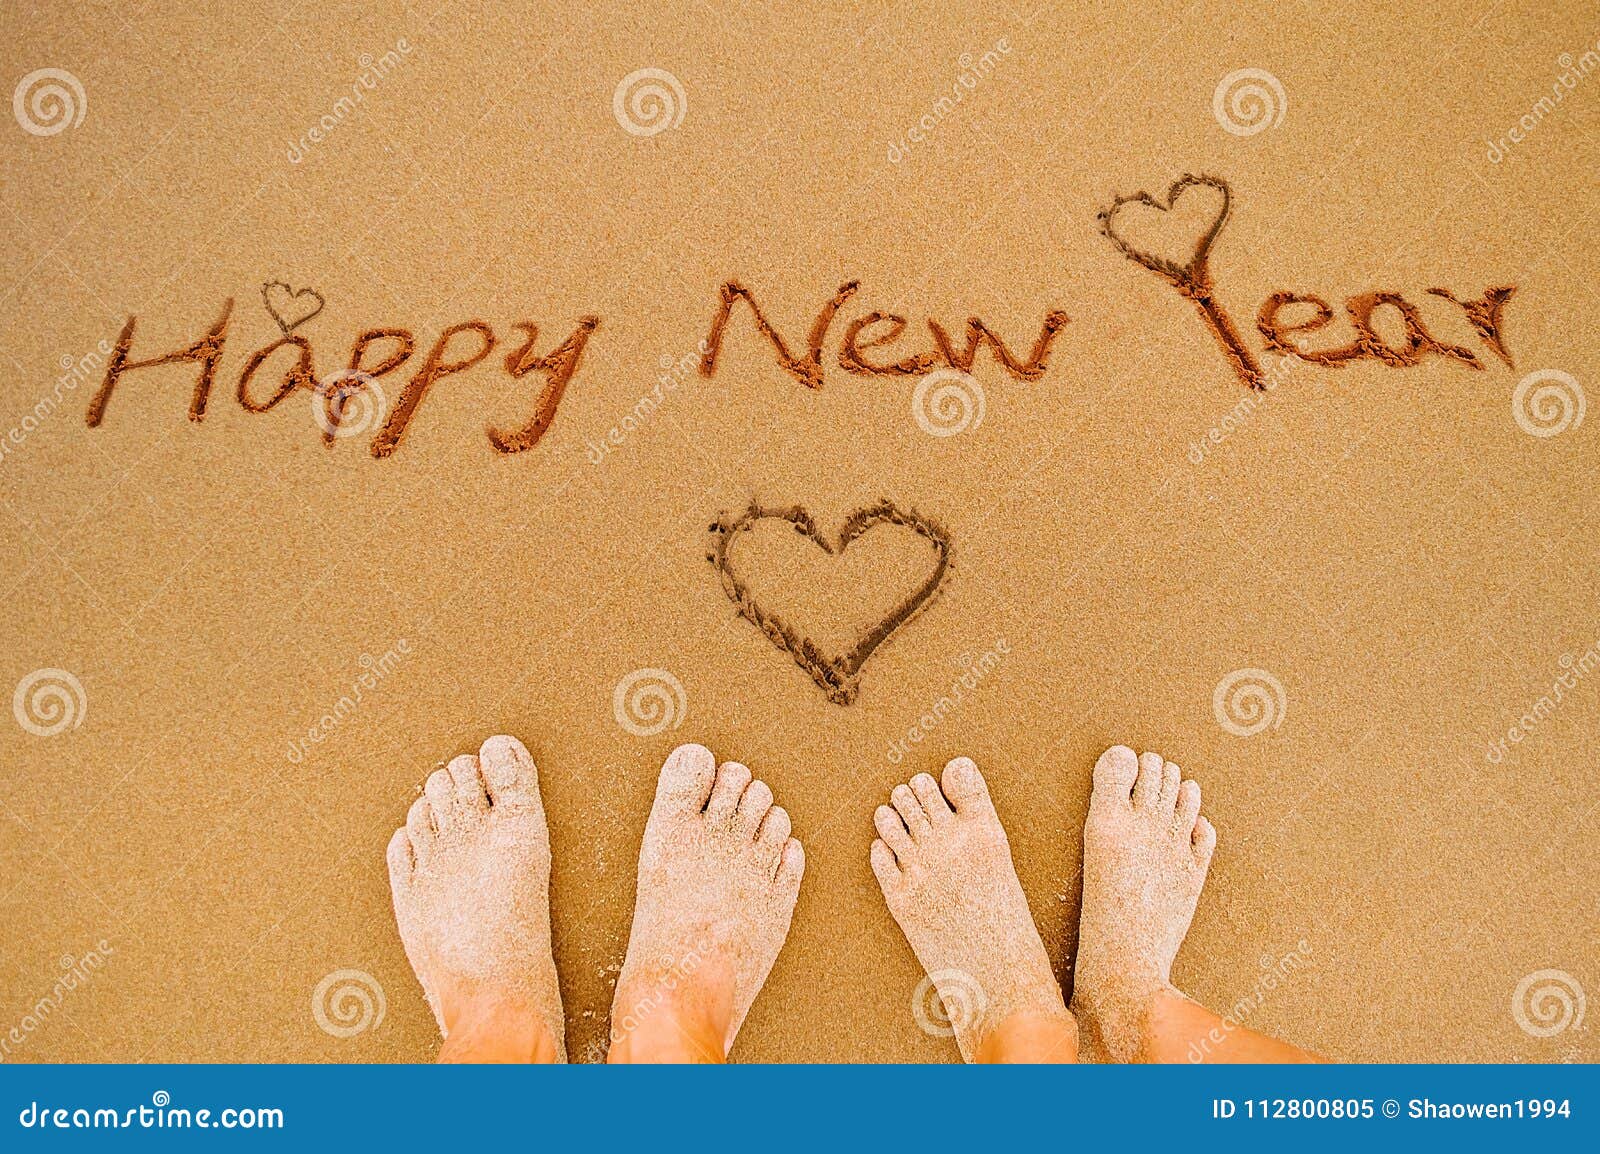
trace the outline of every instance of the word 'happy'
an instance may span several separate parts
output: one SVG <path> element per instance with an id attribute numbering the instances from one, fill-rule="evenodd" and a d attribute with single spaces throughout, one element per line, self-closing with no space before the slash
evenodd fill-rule
<path id="1" fill-rule="evenodd" d="M 1218 177 L 1185 175 L 1170 185 L 1163 201 L 1143 192 L 1117 198 L 1098 215 L 1102 233 L 1124 257 L 1158 275 L 1191 302 L 1240 382 L 1255 390 L 1269 387 L 1258 361 L 1216 296 L 1209 256 L 1231 212 L 1231 188 Z M 295 331 L 323 311 L 319 293 L 269 281 L 262 298 L 283 336 L 251 353 L 240 368 L 235 393 L 246 412 L 266 413 L 300 390 L 320 397 L 322 434 L 326 445 L 345 434 L 349 401 L 410 362 L 419 347 L 414 332 L 397 326 L 368 328 L 355 335 L 344 368 L 319 379 L 309 339 Z M 1304 339 L 1335 324 L 1335 310 L 1319 295 L 1286 291 L 1274 292 L 1259 306 L 1255 327 L 1268 351 L 1334 369 L 1363 359 L 1392 367 L 1413 367 L 1432 357 L 1480 371 L 1486 366 L 1474 350 L 1433 336 L 1417 305 L 1396 291 L 1379 290 L 1348 296 L 1343 304 L 1350 335 L 1341 342 L 1309 348 Z M 1070 319 L 1061 308 L 1047 311 L 1026 353 L 1019 353 L 979 317 L 968 316 L 959 340 L 936 319 L 926 318 L 928 341 L 919 348 L 890 349 L 908 335 L 907 317 L 873 308 L 843 322 L 834 363 L 847 374 L 877 378 L 920 377 L 942 366 L 968 373 L 985 347 L 1001 371 L 1017 382 L 1036 382 L 1046 375 L 1052 346 Z M 736 306 L 743 305 L 757 334 L 768 342 L 778 367 L 808 389 L 823 388 L 829 333 L 861 289 L 860 281 L 847 281 L 818 309 L 803 342 L 785 339 L 740 280 L 723 283 L 708 334 L 698 345 L 698 372 L 713 377 Z M 519 453 L 535 446 L 551 426 L 600 318 L 585 314 L 561 343 L 538 353 L 539 326 L 525 320 L 512 325 L 522 338 L 499 362 L 513 382 L 531 375 L 543 383 L 523 424 L 510 428 L 487 425 L 487 438 L 498 453 Z M 434 383 L 487 361 L 500 339 L 487 321 L 472 319 L 444 327 L 401 390 L 369 446 L 375 459 L 393 455 Z M 188 346 L 131 360 L 138 318 L 129 317 L 110 355 L 103 381 L 88 406 L 87 425 L 102 425 L 110 398 L 126 373 L 185 362 L 200 367 L 188 410 L 191 421 L 203 421 L 223 358 L 234 302 L 230 297 L 210 329 Z M 1426 292 L 1453 305 L 1486 349 L 1509 367 L 1515 367 L 1503 334 L 1503 312 L 1516 286 L 1489 286 L 1478 298 L 1460 297 L 1441 287 Z"/>

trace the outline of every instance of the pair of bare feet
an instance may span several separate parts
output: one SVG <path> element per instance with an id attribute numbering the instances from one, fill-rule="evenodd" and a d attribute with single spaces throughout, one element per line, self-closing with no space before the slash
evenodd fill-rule
<path id="1" fill-rule="evenodd" d="M 1099 758 L 1085 831 L 1084 891 L 1075 995 L 1069 1011 L 1028 908 L 988 786 L 972 760 L 958 757 L 945 767 L 942 783 L 920 773 L 877 809 L 870 859 L 889 907 L 941 997 L 963 1056 L 970 1060 L 1074 1061 L 1082 1026 L 1085 1056 L 1121 1062 L 1151 1056 L 1150 1030 L 1191 1005 L 1170 984 L 1170 966 L 1191 921 L 1215 843 L 1215 831 L 1199 814 L 1200 789 L 1159 756 L 1118 746 Z M 551 944 L 549 835 L 533 760 L 519 741 L 499 735 L 431 776 L 387 850 L 396 912 L 404 947 L 445 1036 L 440 1060 L 558 1061 L 564 1059 L 564 1022 Z M 641 847 L 635 917 L 612 1011 L 611 1061 L 723 1061 L 787 935 L 804 868 L 804 854 L 770 789 L 739 763 L 718 764 L 705 747 L 685 744 L 664 763 Z"/>

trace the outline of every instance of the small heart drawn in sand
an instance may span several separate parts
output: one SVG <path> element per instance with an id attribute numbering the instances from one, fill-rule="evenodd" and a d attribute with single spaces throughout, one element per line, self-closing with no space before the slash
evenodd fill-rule
<path id="1" fill-rule="evenodd" d="M 753 504 L 735 519 L 724 517 L 710 527 L 717 540 L 709 559 L 718 572 L 724 591 L 745 618 L 758 626 L 769 639 L 807 672 L 833 704 L 850 705 L 859 693 L 859 671 L 878 648 L 933 600 L 950 570 L 951 546 L 947 532 L 934 522 L 914 511 L 905 512 L 886 499 L 850 515 L 839 534 L 836 546 L 823 536 L 804 507 L 766 508 Z M 829 655 L 769 607 L 757 602 L 729 559 L 733 540 L 763 521 L 783 521 L 830 556 L 838 556 L 873 526 L 888 524 L 909 528 L 932 544 L 936 561 L 932 573 L 881 620 L 867 630 L 843 655 Z"/>
<path id="2" fill-rule="evenodd" d="M 1169 187 L 1164 204 L 1144 191 L 1118 198 L 1098 215 L 1103 232 L 1125 256 L 1163 276 L 1182 288 L 1194 289 L 1206 284 L 1208 255 L 1230 212 L 1231 193 L 1226 181 L 1218 177 L 1184 174 Z M 1221 196 L 1188 196 L 1182 209 L 1177 206 L 1188 191 L 1198 187 L 1212 190 Z M 1205 200 L 1214 201 L 1208 213 Z"/>
<path id="3" fill-rule="evenodd" d="M 286 337 L 296 328 L 319 314 L 325 306 L 324 298 L 315 290 L 306 288 L 295 291 L 285 282 L 271 281 L 262 285 L 262 294 L 265 307 Z"/>

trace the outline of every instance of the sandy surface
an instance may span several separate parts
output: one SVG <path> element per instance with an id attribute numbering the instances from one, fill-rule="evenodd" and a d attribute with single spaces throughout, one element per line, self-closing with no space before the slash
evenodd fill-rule
<path id="1" fill-rule="evenodd" d="M 961 16 L 936 7 L 608 16 L 586 6 L 504 17 L 433 1 L 411 5 L 157 7 L 137 17 L 0 16 L 13 85 L 34 67 L 70 70 L 88 101 L 82 123 L 49 136 L 0 125 L 0 396 L 4 689 L 56 668 L 82 685 L 75 726 L 51 737 L 0 725 L 0 1036 L 18 1059 L 426 1059 L 437 1033 L 392 924 L 383 848 L 429 770 L 500 731 L 520 735 L 537 759 L 552 828 L 555 944 L 574 1055 L 601 1036 L 628 933 L 637 850 L 662 756 L 685 739 L 750 764 L 788 808 L 809 860 L 791 936 L 734 1049 L 740 1059 L 955 1059 L 911 1014 L 920 970 L 884 906 L 867 862 L 874 808 L 894 783 L 964 753 L 984 767 L 1051 959 L 1069 975 L 1091 763 L 1113 741 L 1160 751 L 1201 782 L 1221 844 L 1175 980 L 1195 996 L 1336 1058 L 1596 1060 L 1593 1026 L 1561 1024 L 1538 989 L 1600 990 L 1594 906 L 1600 501 L 1592 480 L 1600 418 L 1535 437 L 1512 414 L 1519 380 L 1548 368 L 1600 389 L 1594 284 L 1600 69 L 1587 74 L 1495 163 L 1486 154 L 1600 36 L 1583 5 L 1411 6 L 1394 15 L 1105 6 L 1072 14 L 1001 2 Z M 865 662 L 855 703 L 840 707 L 733 607 L 706 558 L 709 524 L 750 504 L 805 506 L 826 535 L 881 497 L 934 518 L 951 536 L 953 567 L 939 597 Z M 1345 299 L 1390 290 L 1418 306 L 1432 333 L 1479 358 L 1294 366 L 1257 407 L 1193 302 L 1109 244 L 1096 217 L 1118 194 L 1162 193 L 1184 172 L 1226 178 L 1232 213 L 1208 255 L 1216 300 L 1266 366 L 1256 311 L 1274 292 L 1316 293 L 1337 315 L 1306 347 L 1350 342 Z M 480 320 L 497 338 L 483 362 L 434 382 L 391 456 L 369 455 L 374 428 L 325 446 L 307 392 L 255 414 L 234 395 L 248 356 L 282 336 L 260 293 L 271 280 L 318 291 L 326 305 L 298 326 L 323 376 L 345 366 L 358 333 L 403 327 L 416 338 L 411 361 L 382 380 L 388 415 L 445 328 Z M 913 417 L 917 376 L 859 376 L 838 366 L 845 329 L 873 310 L 907 318 L 897 344 L 863 349 L 876 363 L 933 350 L 927 317 L 956 335 L 977 315 L 1023 358 L 1056 309 L 1068 312 L 1039 379 L 1022 380 L 979 352 L 982 421 L 937 437 Z M 832 645 L 899 596 L 922 561 L 864 537 L 835 562 L 772 550 L 772 598 Z M 135 360 L 184 347 L 201 336 L 235 300 L 204 422 L 187 419 L 199 369 L 180 363 L 125 375 L 97 429 L 84 422 L 99 370 L 24 428 L 70 364 L 112 346 L 133 315 Z M 820 390 L 801 384 L 736 305 L 712 378 L 694 372 L 724 282 L 737 278 L 800 357 L 816 313 L 846 281 L 862 283 L 826 333 Z M 484 431 L 526 426 L 549 374 L 506 372 L 529 321 L 540 355 L 600 317 L 548 432 L 526 453 L 500 454 Z M 681 122 L 648 137 L 625 130 L 612 109 L 618 81 L 644 67 L 669 71 L 683 89 Z M 1250 67 L 1282 84 L 1281 121 L 1241 136 L 1213 112 L 1219 80 Z M 1434 286 L 1467 298 L 1505 284 L 1508 368 Z M 618 722 L 616 688 L 637 670 L 663 670 L 668 727 Z M 1266 670 L 1273 717 L 1261 730 L 1213 703 L 1239 670 Z M 330 1017 L 325 1003 L 354 981 L 372 1010 Z M 251 387 L 269 396 L 294 358 L 280 349 Z M 620 428 L 673 365 L 660 406 Z"/>

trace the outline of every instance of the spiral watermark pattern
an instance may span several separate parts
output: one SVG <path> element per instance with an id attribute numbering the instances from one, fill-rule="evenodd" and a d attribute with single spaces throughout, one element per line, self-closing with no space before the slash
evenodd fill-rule
<path id="1" fill-rule="evenodd" d="M 918 382 L 911 401 L 911 412 L 919 427 L 928 434 L 939 437 L 950 437 L 980 426 L 985 415 L 986 400 L 983 388 L 971 374 L 947 368 L 930 372 Z"/>
<path id="2" fill-rule="evenodd" d="M 911 999 L 912 1014 L 919 1027 L 930 1036 L 950 1037 L 960 1030 L 967 1030 L 980 1022 L 987 1008 L 987 997 L 981 985 L 971 974 L 961 970 L 947 969 L 931 973 L 918 984 Z"/>
<path id="3" fill-rule="evenodd" d="M 1523 1031 L 1533 1037 L 1550 1037 L 1582 1026 L 1586 1006 L 1584 992 L 1578 980 L 1572 974 L 1556 969 L 1545 969 L 1531 972 L 1519 982 L 1513 995 L 1511 1009 L 1513 1017 Z"/>
<path id="4" fill-rule="evenodd" d="M 1287 710 L 1287 694 L 1281 682 L 1267 670 L 1256 668 L 1244 668 L 1228 673 L 1216 686 L 1213 696 L 1214 714 L 1219 725 L 1227 732 L 1242 737 L 1252 736 L 1270 728 L 1275 730 L 1281 726 Z"/>
<path id="5" fill-rule="evenodd" d="M 613 113 L 619 125 L 631 135 L 649 137 L 680 126 L 686 113 L 687 97 L 681 82 L 670 72 L 657 68 L 643 68 L 630 73 L 619 82 L 613 94 Z"/>
<path id="6" fill-rule="evenodd" d="M 367 972 L 353 969 L 339 969 L 328 974 L 319 982 L 312 995 L 311 1002 L 313 1017 L 323 1031 L 334 1037 L 350 1038 L 376 1028 L 383 1020 L 387 1008 L 383 989 L 377 979 Z"/>
<path id="7" fill-rule="evenodd" d="M 69 671 L 53 668 L 44 668 L 28 673 L 16 686 L 13 698 L 14 716 L 23 729 L 38 736 L 53 736 L 80 726 L 86 714 L 87 704 L 85 691 L 79 679 Z"/>
<path id="8" fill-rule="evenodd" d="M 669 728 L 681 727 L 687 712 L 685 688 L 670 671 L 658 668 L 641 668 L 626 675 L 616 685 L 613 698 L 614 714 L 619 725 L 632 735 L 643 737 L 658 734 Z"/>
<path id="9" fill-rule="evenodd" d="M 1282 84 L 1275 75 L 1263 69 L 1245 68 L 1229 73 L 1220 80 L 1213 94 L 1213 111 L 1218 124 L 1232 135 L 1250 136 L 1275 127 L 1283 120 L 1287 106 L 1287 94 Z"/>
<path id="10" fill-rule="evenodd" d="M 1543 369 L 1527 374 L 1516 386 L 1512 399 L 1512 413 L 1520 429 L 1533 436 L 1543 438 L 1553 437 L 1581 425 L 1586 409 L 1585 394 L 1577 379 L 1571 374 L 1556 369 Z"/>
<path id="11" fill-rule="evenodd" d="M 87 97 L 84 87 L 75 75 L 63 69 L 41 68 L 29 73 L 20 80 L 13 93 L 13 109 L 18 125 L 32 136 L 53 136 L 69 128 L 76 128 L 83 122 L 87 108 Z"/>
<path id="12" fill-rule="evenodd" d="M 370 374 L 355 369 L 345 369 L 332 374 L 319 384 L 312 396 L 313 417 L 324 434 L 338 439 L 360 435 L 377 426 L 385 415 L 386 399 L 375 378 Z M 350 405 L 350 398 L 355 398 L 355 403 Z"/>

